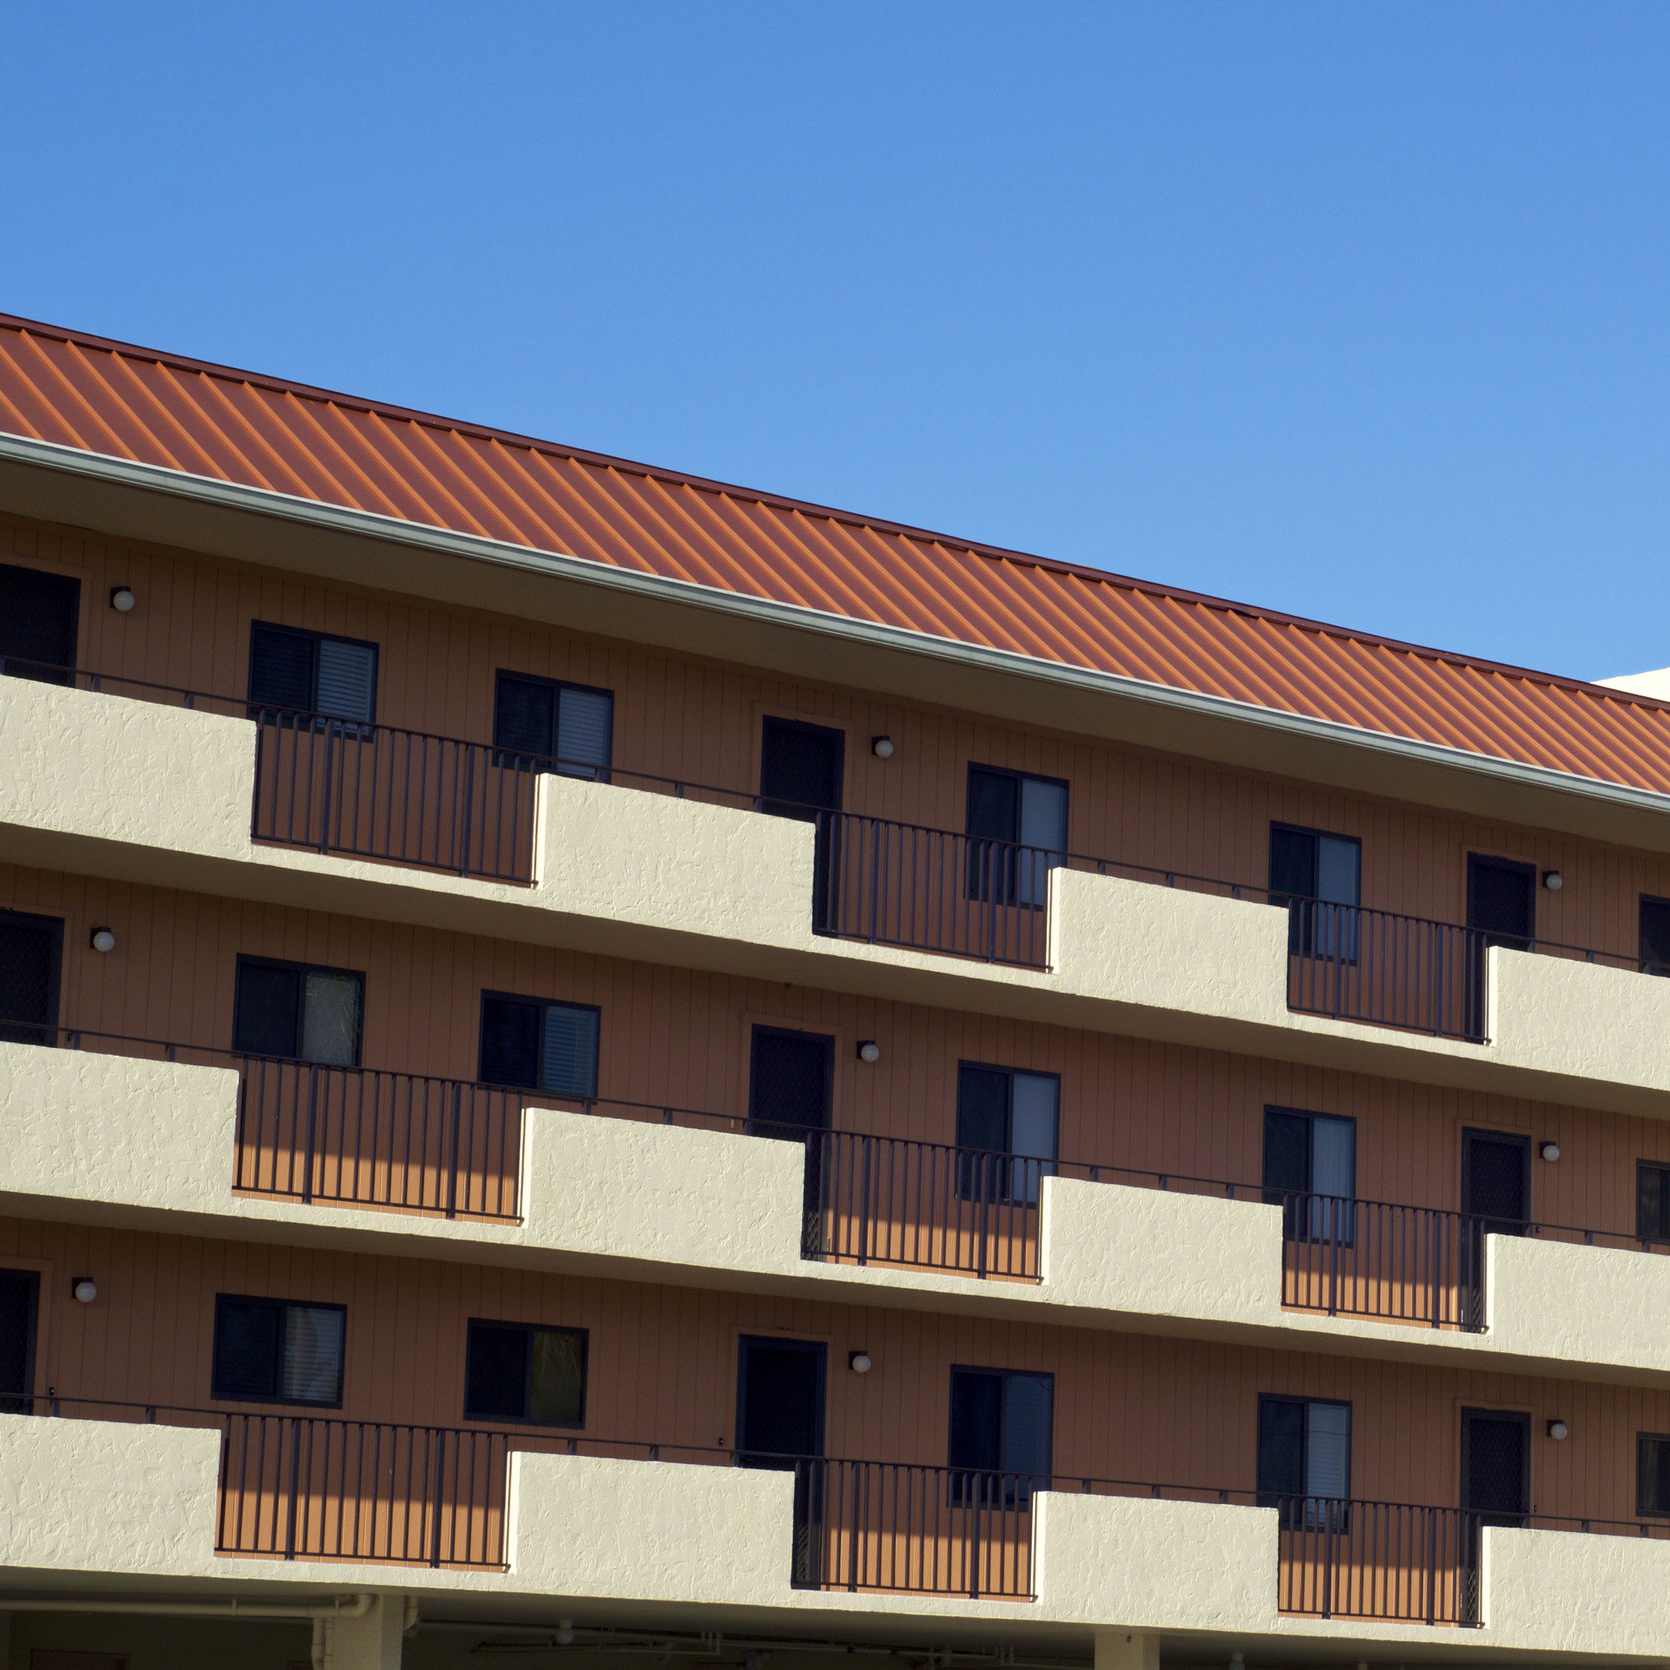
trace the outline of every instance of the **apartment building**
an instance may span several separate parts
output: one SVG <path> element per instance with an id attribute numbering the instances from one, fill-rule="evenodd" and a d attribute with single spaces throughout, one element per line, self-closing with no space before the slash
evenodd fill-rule
<path id="1" fill-rule="evenodd" d="M 1652 695 L 1488 664 L 17 320 L 0 321 L 0 1665 L 20 1670 L 658 1664 L 1036 1667 L 1659 1664 L 1670 1650 L 1670 1054 L 1670 706 Z"/>

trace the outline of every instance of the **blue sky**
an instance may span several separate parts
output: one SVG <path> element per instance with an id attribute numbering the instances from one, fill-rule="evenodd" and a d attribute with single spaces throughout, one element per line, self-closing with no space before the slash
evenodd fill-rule
<path id="1" fill-rule="evenodd" d="M 1670 664 L 1670 7 L 1626 4 L 1253 4 L 711 3 L 87 6 L 14 0 L 7 10 L 7 166 L 0 176 L 0 309 L 1475 654 L 1591 677 Z"/>

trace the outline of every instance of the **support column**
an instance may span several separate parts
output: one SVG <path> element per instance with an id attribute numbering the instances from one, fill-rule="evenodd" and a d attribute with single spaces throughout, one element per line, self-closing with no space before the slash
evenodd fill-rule
<path id="1" fill-rule="evenodd" d="M 1116 1631 L 1097 1632 L 1094 1639 L 1094 1670 L 1160 1670 L 1160 1637 L 1152 1632 Z"/>
<path id="2" fill-rule="evenodd" d="M 324 1663 L 318 1670 L 400 1670 L 406 1613 L 404 1596 L 384 1595 L 376 1598 L 364 1616 L 327 1619 L 324 1623 Z"/>

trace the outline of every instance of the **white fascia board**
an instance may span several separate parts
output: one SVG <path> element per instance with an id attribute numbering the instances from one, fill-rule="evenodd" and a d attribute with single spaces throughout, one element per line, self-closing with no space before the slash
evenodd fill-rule
<path id="1" fill-rule="evenodd" d="M 1282 710 L 898 627 L 860 621 L 828 611 L 747 596 L 714 586 L 626 570 L 574 556 L 507 542 L 19 436 L 0 433 L 0 458 L 120 486 L 458 557 L 828 637 L 1214 719 L 1250 725 L 1304 739 L 1398 757 L 1403 760 L 1670 818 L 1668 794 Z"/>

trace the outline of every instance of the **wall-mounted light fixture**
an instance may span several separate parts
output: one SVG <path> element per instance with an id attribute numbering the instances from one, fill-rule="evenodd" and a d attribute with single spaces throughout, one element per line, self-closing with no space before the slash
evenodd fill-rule
<path id="1" fill-rule="evenodd" d="M 881 1052 L 878 1042 L 872 1040 L 863 1040 L 858 1043 L 856 1053 L 859 1060 L 868 1064 L 872 1064 L 880 1060 Z"/>
<path id="2" fill-rule="evenodd" d="M 866 1374 L 872 1369 L 872 1358 L 866 1351 L 859 1350 L 849 1353 L 849 1367 L 853 1373 Z"/>
<path id="3" fill-rule="evenodd" d="M 131 612 L 135 607 L 137 601 L 134 593 L 128 586 L 119 586 L 112 589 L 109 597 L 110 607 L 117 612 L 124 613 Z"/>
<path id="4" fill-rule="evenodd" d="M 1561 1151 L 1558 1144 L 1552 1141 L 1548 1141 L 1541 1144 L 1539 1151 L 1541 1157 L 1544 1161 L 1552 1163 L 1560 1158 Z"/>
<path id="5" fill-rule="evenodd" d="M 1541 878 L 1543 887 L 1550 891 L 1560 891 L 1563 886 L 1563 877 L 1560 871 L 1551 869 L 1543 872 Z"/>
<path id="6" fill-rule="evenodd" d="M 72 1284 L 72 1294 L 77 1301 L 86 1304 L 94 1301 L 98 1293 L 97 1285 L 92 1278 L 84 1276 L 75 1277 Z"/>
<path id="7" fill-rule="evenodd" d="M 116 937 L 110 927 L 98 927 L 92 931 L 89 942 L 92 949 L 102 954 L 112 952 L 116 945 Z"/>
<path id="8" fill-rule="evenodd" d="M 886 735 L 876 735 L 871 738 L 871 751 L 874 756 L 883 759 L 891 758 L 895 751 L 895 745 L 891 737 Z"/>
<path id="9" fill-rule="evenodd" d="M 572 1644 L 575 1638 L 575 1632 L 572 1620 L 568 1618 L 561 1618 L 554 1634 L 555 1643 L 565 1646 Z"/>
<path id="10" fill-rule="evenodd" d="M 1569 1428 L 1567 1422 L 1557 1418 L 1547 1422 L 1546 1429 L 1549 1438 L 1556 1441 L 1564 1441 L 1569 1435 Z"/>

